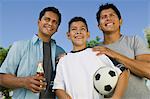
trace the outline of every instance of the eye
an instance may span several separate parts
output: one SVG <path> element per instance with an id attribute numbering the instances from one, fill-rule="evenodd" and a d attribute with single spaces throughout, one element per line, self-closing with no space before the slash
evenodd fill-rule
<path id="1" fill-rule="evenodd" d="M 43 19 L 47 22 L 51 21 L 49 20 L 51 19 L 46 17 Z"/>
<path id="2" fill-rule="evenodd" d="M 57 25 L 58 22 L 55 20 L 53 20 L 53 24 Z"/>
<path id="3" fill-rule="evenodd" d="M 80 29 L 83 31 L 86 31 L 86 28 L 84 27 Z"/>
<path id="4" fill-rule="evenodd" d="M 75 28 L 71 28 L 71 31 L 75 31 L 77 29 Z"/>
<path id="5" fill-rule="evenodd" d="M 111 17 L 114 17 L 116 15 L 114 14 L 110 14 Z"/>
<path id="6" fill-rule="evenodd" d="M 106 19 L 107 17 L 107 15 L 103 15 L 102 14 L 101 19 Z"/>

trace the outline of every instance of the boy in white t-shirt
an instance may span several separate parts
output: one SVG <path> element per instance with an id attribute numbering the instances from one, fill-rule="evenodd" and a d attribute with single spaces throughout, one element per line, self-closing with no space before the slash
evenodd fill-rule
<path id="1" fill-rule="evenodd" d="M 81 17 L 73 17 L 69 22 L 69 28 L 67 33 L 68 39 L 70 39 L 72 42 L 73 46 L 73 50 L 65 56 L 59 60 L 59 62 L 57 66 L 56 77 L 55 75 L 54 85 L 53 89 L 55 89 L 56 94 L 58 97 L 58 99 L 103 99 L 103 95 L 102 97 L 94 88 L 93 83 L 93 76 L 96 71 L 99 67 L 104 66 L 114 66 L 114 65 L 110 59 L 106 56 L 104 55 L 96 56 L 96 52 L 93 52 L 91 48 L 86 48 L 86 44 L 88 37 L 89 39 L 90 34 L 88 31 L 88 27 L 85 19 Z M 124 69 L 119 78 L 118 83 L 112 96 L 111 95 L 111 99 L 121 99 L 125 90 L 127 86 L 128 80 L 128 71 L 125 69 Z"/>

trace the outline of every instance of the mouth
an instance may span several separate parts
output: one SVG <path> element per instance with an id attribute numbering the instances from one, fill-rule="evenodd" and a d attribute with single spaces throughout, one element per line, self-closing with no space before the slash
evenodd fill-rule
<path id="1" fill-rule="evenodd" d="M 49 31 L 52 31 L 53 29 L 49 27 L 45 28 Z"/>
<path id="2" fill-rule="evenodd" d="M 107 27 L 111 27 L 115 24 L 112 22 L 108 23 L 106 23 L 105 26 Z"/>
<path id="3" fill-rule="evenodd" d="M 53 28 L 50 26 L 46 26 L 45 24 L 44 28 L 48 31 L 53 31 Z"/>
<path id="4" fill-rule="evenodd" d="M 83 39 L 83 36 L 75 36 L 75 39 Z"/>

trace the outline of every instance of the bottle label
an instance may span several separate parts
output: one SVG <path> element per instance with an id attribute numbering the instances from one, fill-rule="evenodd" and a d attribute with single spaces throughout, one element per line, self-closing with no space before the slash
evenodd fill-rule
<path id="1" fill-rule="evenodd" d="M 38 65 L 37 69 L 37 73 L 44 73 L 43 67 L 43 63 L 41 62 L 39 62 Z"/>

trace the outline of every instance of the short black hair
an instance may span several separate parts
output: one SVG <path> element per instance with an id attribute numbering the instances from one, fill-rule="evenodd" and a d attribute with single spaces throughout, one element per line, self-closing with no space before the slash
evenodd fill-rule
<path id="1" fill-rule="evenodd" d="M 59 26 L 61 22 L 61 14 L 57 8 L 53 7 L 47 7 L 45 8 L 40 12 L 39 16 L 39 20 L 41 20 L 41 19 L 47 11 L 51 11 L 56 14 L 57 14 L 59 19 L 58 24 Z"/>
<path id="2" fill-rule="evenodd" d="M 99 25 L 100 21 L 100 15 L 103 10 L 108 9 L 110 8 L 114 10 L 117 15 L 120 21 L 121 17 L 121 16 L 120 12 L 117 7 L 113 4 L 106 3 L 106 4 L 103 5 L 103 4 L 100 6 L 98 12 L 96 14 L 96 18 Z"/>
<path id="3" fill-rule="evenodd" d="M 74 17 L 69 21 L 68 26 L 68 31 L 70 31 L 70 27 L 73 22 L 81 21 L 82 22 L 86 25 L 87 30 L 88 32 L 88 26 L 86 21 L 85 18 L 76 16 L 77 17 Z"/>

